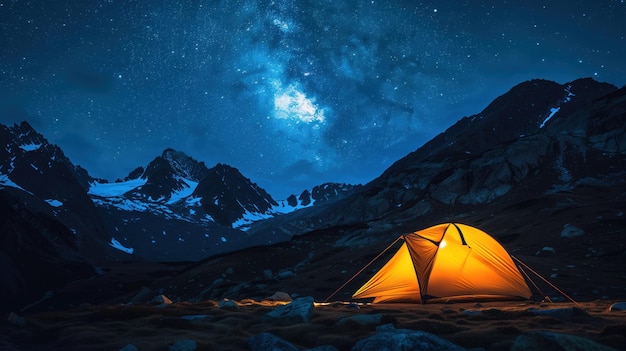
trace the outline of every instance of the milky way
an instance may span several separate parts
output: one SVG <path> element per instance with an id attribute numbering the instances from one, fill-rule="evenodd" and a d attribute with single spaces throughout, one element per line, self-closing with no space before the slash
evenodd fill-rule
<path id="1" fill-rule="evenodd" d="M 531 78 L 547 78 L 563 83 L 585 76 L 622 86 L 626 83 L 626 71 L 622 61 L 626 54 L 626 6 L 623 1 L 567 2 L 509 1 L 475 2 L 352 1 L 0 1 L 0 83 L 0 122 L 8 125 L 25 119 L 94 176 L 113 180 L 150 161 L 169 146 L 208 164 L 225 163 L 236 167 L 278 199 L 326 181 L 365 183 L 462 117 L 476 113 L 515 84 Z"/>

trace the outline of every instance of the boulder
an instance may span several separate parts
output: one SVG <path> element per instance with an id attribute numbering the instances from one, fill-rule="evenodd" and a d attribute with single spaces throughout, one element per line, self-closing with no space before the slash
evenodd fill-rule
<path id="1" fill-rule="evenodd" d="M 13 312 L 10 312 L 7 317 L 6 319 L 9 324 L 16 327 L 24 327 L 26 324 L 26 320 L 22 317 Z"/>
<path id="2" fill-rule="evenodd" d="M 295 276 L 294 272 L 290 270 L 285 269 L 281 269 L 277 275 L 277 278 L 280 279 L 284 279 L 289 278 Z"/>
<path id="3" fill-rule="evenodd" d="M 313 297 L 300 297 L 285 305 L 276 307 L 275 309 L 265 314 L 262 318 L 263 322 L 274 323 L 274 324 L 285 325 L 300 323 L 307 323 L 312 315 L 314 308 L 314 301 Z"/>
<path id="4" fill-rule="evenodd" d="M 228 310 L 239 310 L 239 307 L 236 302 L 233 301 L 228 299 L 223 299 L 218 302 L 218 308 Z"/>
<path id="5" fill-rule="evenodd" d="M 293 300 L 289 294 L 285 292 L 279 291 L 277 291 L 271 296 L 265 299 L 271 301 L 276 301 L 289 302 Z"/>
<path id="6" fill-rule="evenodd" d="M 583 350 L 606 351 L 614 351 L 615 349 L 595 342 L 585 338 L 576 336 L 551 332 L 539 331 L 541 332 L 529 332 L 518 336 L 511 347 L 511 351 L 532 351 L 536 350 L 551 351 L 576 351 Z"/>
<path id="7" fill-rule="evenodd" d="M 609 311 L 613 312 L 618 311 L 626 311 L 626 302 L 615 302 L 617 303 L 613 303 L 609 308 Z"/>
<path id="8" fill-rule="evenodd" d="M 585 234 L 584 230 L 580 228 L 568 223 L 569 224 L 565 224 L 561 233 L 560 236 L 562 238 L 576 237 L 581 236 Z"/>
<path id="9" fill-rule="evenodd" d="M 318 346 L 313 348 L 302 350 L 305 351 L 339 351 L 334 346 L 330 345 L 321 345 L 323 346 Z"/>
<path id="10" fill-rule="evenodd" d="M 535 253 L 535 256 L 552 256 L 556 255 L 556 252 L 554 248 L 547 246 L 545 246 L 540 250 Z"/>
<path id="11" fill-rule="evenodd" d="M 155 304 L 157 304 L 161 306 L 164 306 L 172 304 L 172 301 L 166 296 L 162 294 L 158 295 L 151 301 Z"/>
<path id="12" fill-rule="evenodd" d="M 461 351 L 465 349 L 453 343 L 428 332 L 403 329 L 398 329 L 388 326 L 382 326 L 377 333 L 365 339 L 358 341 L 351 350 L 354 351 L 398 351 L 411 350 L 434 351 Z"/>
<path id="13" fill-rule="evenodd" d="M 527 310 L 530 314 L 541 316 L 551 317 L 556 319 L 565 320 L 571 320 L 574 316 L 581 315 L 585 314 L 585 312 L 577 308 L 573 307 L 568 307 L 564 308 L 544 309 L 546 310 L 532 308 Z"/>
<path id="14" fill-rule="evenodd" d="M 299 351 L 297 347 L 287 341 L 267 332 L 265 332 L 260 334 L 252 336 L 247 339 L 247 343 L 252 351 Z"/>
<path id="15" fill-rule="evenodd" d="M 369 314 L 355 315 L 342 318 L 336 322 L 337 327 L 350 326 L 354 326 L 363 327 L 379 325 L 382 320 L 382 314 L 379 313 L 375 314 Z"/>
<path id="16" fill-rule="evenodd" d="M 173 344 L 168 346 L 169 351 L 195 351 L 197 348 L 197 344 L 195 340 L 191 339 L 183 339 L 177 341 Z"/>

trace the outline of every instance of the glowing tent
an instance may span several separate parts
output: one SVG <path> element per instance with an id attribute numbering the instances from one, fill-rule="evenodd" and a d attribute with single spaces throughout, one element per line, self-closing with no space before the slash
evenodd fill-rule
<path id="1" fill-rule="evenodd" d="M 353 294 L 353 298 L 374 298 L 373 302 L 416 302 L 420 303 L 467 300 L 500 300 L 529 299 L 532 294 L 520 271 L 504 248 L 488 234 L 476 228 L 462 224 L 446 223 L 401 236 L 404 242 L 395 254 L 375 275 Z"/>

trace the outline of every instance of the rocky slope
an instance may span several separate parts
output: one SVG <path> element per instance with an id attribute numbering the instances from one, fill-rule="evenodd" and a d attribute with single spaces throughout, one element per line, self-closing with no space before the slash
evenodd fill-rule
<path id="1" fill-rule="evenodd" d="M 256 223 L 248 232 L 273 231 L 295 236 L 287 244 L 255 249 L 210 259 L 168 282 L 172 296 L 181 300 L 260 297 L 282 290 L 322 300 L 371 260 L 400 234 L 425 228 L 438 223 L 453 221 L 475 225 L 491 234 L 511 252 L 577 299 L 625 299 L 626 295 L 623 282 L 626 278 L 626 216 L 626 90 L 589 80 L 580 80 L 562 86 L 548 81 L 532 81 L 523 83 L 501 97 L 479 114 L 465 118 L 429 143 L 397 162 L 379 177 L 351 196 L 327 207 L 321 206 Z M 378 268 L 374 266 L 333 298 L 346 299 Z M 203 289 L 196 289 L 188 284 L 181 290 L 183 282 L 203 276 Z M 529 115 L 533 118 L 502 134 L 494 133 L 494 129 L 507 130 L 509 121 L 527 120 Z M 543 286 L 547 294 L 558 300 L 564 297 L 549 287 Z M 540 103 L 527 100 L 533 96 L 548 97 Z M 248 257 L 244 262 L 236 259 L 240 256 Z"/>
<path id="2" fill-rule="evenodd" d="M 58 147 L 51 145 L 26 122 L 11 128 L 0 125 L 0 212 L 0 267 L 4 299 L 0 307 L 0 312 L 9 305 L 22 306 L 40 298 L 49 291 L 63 286 L 72 280 L 97 275 L 96 266 L 119 255 L 106 244 L 108 240 L 104 222 L 86 192 L 89 177 L 85 170 L 72 164 Z"/>
<path id="3" fill-rule="evenodd" d="M 270 227 L 277 227 L 291 235 L 296 235 L 319 229 L 341 225 L 365 225 L 383 229 L 389 226 L 410 225 L 417 220 L 428 218 L 441 208 L 454 218 L 463 212 L 464 205 L 474 209 L 506 197 L 533 198 L 561 191 L 574 191 L 577 187 L 591 185 L 607 189 L 619 182 L 624 172 L 626 90 L 589 79 L 581 79 L 564 85 L 542 80 L 535 80 L 521 83 L 493 102 L 479 114 L 464 118 L 414 152 L 397 161 L 379 177 L 348 198 L 328 208 L 320 207 L 305 214 L 299 213 L 259 223 L 250 231 L 263 231 Z M 433 218 L 429 223 L 441 221 Z"/>
<path id="4" fill-rule="evenodd" d="M 323 186 L 309 192 L 316 205 L 241 226 L 245 231 L 226 226 L 241 213 L 254 214 L 275 206 L 270 197 L 229 166 L 219 165 L 210 169 L 170 149 L 145 168 L 134 170 L 123 182 L 108 184 L 90 183 L 90 197 L 99 216 L 108 219 L 103 225 L 120 246 L 155 257 L 211 257 L 190 266 L 176 266 L 159 279 L 145 278 L 151 267 L 119 264 L 96 279 L 74 283 L 65 294 L 60 288 L 47 306 L 62 306 L 82 300 L 70 291 L 115 291 L 114 296 L 84 297 L 91 303 L 102 301 L 138 301 L 162 291 L 176 300 L 192 300 L 260 297 L 281 290 L 322 299 L 400 234 L 450 220 L 475 225 L 495 236 L 509 250 L 579 298 L 611 298 L 624 296 L 625 231 L 626 185 L 626 90 L 584 78 L 564 85 L 542 80 L 527 81 L 511 89 L 475 116 L 466 117 L 422 147 L 394 164 L 378 178 L 362 187 Z M 230 231 L 206 242 L 204 233 L 213 238 L 213 231 L 191 235 L 195 221 Z M 57 218 L 54 205 L 66 198 L 44 196 L 35 200 L 50 211 L 49 218 Z M 4 177 L 2 194 L 29 194 L 9 177 Z M 232 190 L 243 187 L 249 190 L 247 198 L 256 204 L 235 201 Z M 18 161 L 8 152 L 2 161 L 4 175 Z M 354 286 L 349 286 L 335 298 L 348 298 Z M 302 207 L 308 194 L 289 201 Z M 154 241 L 171 251 L 152 251 Z M 325 194 L 335 194 L 339 200 L 324 202 Z M 15 222 L 4 220 L 5 227 Z M 229 254 L 217 253 L 243 249 Z M 201 184 L 209 177 L 214 181 Z"/>
<path id="5" fill-rule="evenodd" d="M 203 301 L 207 299 L 261 299 L 281 290 L 296 295 L 311 295 L 318 301 L 324 300 L 401 234 L 442 222 L 453 221 L 477 226 L 494 236 L 510 252 L 576 299 L 625 299 L 626 295 L 623 282 L 626 277 L 626 219 L 623 212 L 626 207 L 626 130 L 626 90 L 588 80 L 582 80 L 561 86 L 545 81 L 532 81 L 523 83 L 498 99 L 480 114 L 465 118 L 429 143 L 400 160 L 379 177 L 342 200 L 329 204 L 323 204 L 255 223 L 248 229 L 249 234 L 283 235 L 291 241 L 272 245 L 255 247 L 211 257 L 154 281 L 141 279 L 140 288 L 120 291 L 114 302 L 144 302 L 163 292 L 174 301 Z M 334 295 L 333 299 L 345 300 L 385 262 L 383 258 Z M 497 129 L 505 129 L 512 117 L 517 121 L 533 115 L 532 122 L 519 123 L 521 130 L 510 131 L 506 137 L 493 133 L 494 140 L 475 140 L 481 147 L 474 146 L 475 134 L 486 135 Z M 556 301 L 565 299 L 560 293 L 536 279 L 544 293 Z M 534 96 L 545 97 L 554 92 L 552 97 L 540 103 L 527 101 L 521 105 L 516 101 Z M 61 307 L 65 303 L 60 292 L 56 305 Z M 567 109 L 570 103 L 577 108 Z"/>
<path id="6" fill-rule="evenodd" d="M 51 297 L 48 292 L 72 281 L 102 274 L 101 266 L 109 266 L 118 260 L 141 261 L 194 261 L 214 255 L 253 246 L 288 240 L 286 236 L 274 233 L 253 236 L 245 232 L 250 223 L 312 205 L 314 201 L 329 202 L 351 188 L 327 184 L 314 194 L 314 200 L 303 205 L 303 200 L 293 206 L 284 201 L 279 205 L 270 195 L 232 167 L 220 164 L 210 168 L 179 151 L 167 149 L 146 166 L 135 169 L 123 180 L 112 183 L 92 178 L 87 171 L 71 162 L 58 146 L 51 144 L 27 123 L 9 127 L 0 124 L 0 206 L 1 252 L 0 264 L 3 272 L 2 281 L 10 298 L 5 305 L 23 306 L 44 296 Z"/>

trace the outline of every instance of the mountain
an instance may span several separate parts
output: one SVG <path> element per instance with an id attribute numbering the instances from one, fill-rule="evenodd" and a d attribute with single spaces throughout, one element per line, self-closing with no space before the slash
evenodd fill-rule
<path id="1" fill-rule="evenodd" d="M 148 297 L 167 287 L 167 295 L 175 301 L 203 301 L 207 299 L 262 299 L 279 290 L 302 296 L 313 296 L 316 301 L 322 301 L 334 292 L 333 300 L 348 299 L 386 260 L 366 266 L 400 235 L 449 221 L 471 224 L 493 235 L 509 251 L 577 300 L 623 300 L 626 296 L 623 282 L 626 277 L 626 216 L 626 87 L 620 88 L 585 78 L 562 85 L 544 80 L 534 80 L 521 83 L 497 99 L 478 114 L 464 118 L 423 146 L 395 163 L 380 176 L 344 198 L 330 204 L 312 207 L 252 224 L 248 234 L 279 233 L 292 238 L 289 242 L 247 249 L 206 259 L 161 283 L 148 286 Z M 542 293 L 555 301 L 563 301 L 563 295 L 538 280 Z M 132 293 L 114 301 L 129 301 L 136 293 Z"/>
<path id="2" fill-rule="evenodd" d="M 626 195 L 626 89 L 585 78 L 562 85 L 546 80 L 526 81 L 512 88 L 476 115 L 465 117 L 420 148 L 397 161 L 382 174 L 364 186 L 324 184 L 278 202 L 233 167 L 220 164 L 210 168 L 179 151 L 167 149 L 145 167 L 138 167 L 122 180 L 109 184 L 90 177 L 25 124 L 3 128 L 0 135 L 5 148 L 0 155 L 0 193 L 7 216 L 1 217 L 3 233 L 18 233 L 3 238 L 5 278 L 17 295 L 35 283 L 34 278 L 21 285 L 16 283 L 48 266 L 64 278 L 55 283 L 47 281 L 38 286 L 38 297 L 46 287 L 55 291 L 59 304 L 79 301 L 135 302 L 164 291 L 173 299 L 198 301 L 205 299 L 261 297 L 285 289 L 322 298 L 380 252 L 382 248 L 401 234 L 451 220 L 471 224 L 491 233 L 508 249 L 581 296 L 625 296 L 618 280 L 626 276 L 624 238 Z M 114 291 L 114 297 L 75 296 L 80 291 Z M 110 257 L 105 270 L 96 269 L 92 257 Z M 153 261 L 197 261 L 188 265 L 161 265 Z M 32 269 L 24 269 L 22 262 L 34 262 Z M 74 278 L 70 291 L 62 285 Z M 580 286 L 581 277 L 593 282 Z"/>
<path id="3" fill-rule="evenodd" d="M 130 173 L 124 180 L 113 183 L 92 182 L 89 193 L 104 217 L 108 219 L 109 229 L 119 249 L 152 261 L 194 261 L 205 257 L 251 245 L 268 243 L 275 239 L 271 237 L 252 236 L 245 234 L 245 225 L 251 221 L 275 215 L 271 208 L 278 205 L 270 195 L 246 178 L 235 168 L 220 164 L 210 169 L 182 152 L 167 148 L 145 167 L 139 167 Z"/>
<path id="4" fill-rule="evenodd" d="M 563 85 L 544 80 L 533 80 L 521 83 L 495 100 L 480 113 L 462 119 L 415 151 L 396 162 L 381 175 L 347 198 L 327 208 L 320 207 L 309 212 L 305 219 L 302 213 L 282 217 L 261 223 L 251 229 L 262 231 L 270 226 L 283 228 L 291 236 L 322 228 L 359 223 L 384 227 L 394 224 L 405 224 L 440 209 L 457 210 L 461 206 L 490 204 L 506 195 L 537 196 L 562 189 L 572 189 L 585 182 L 597 181 L 608 186 L 612 184 L 607 180 L 618 176 L 616 161 L 624 155 L 622 100 L 623 89 L 589 79 L 581 79 Z"/>
<path id="5" fill-rule="evenodd" d="M 296 208 L 300 208 L 307 207 L 314 204 L 322 204 L 336 201 L 345 197 L 361 188 L 361 185 L 354 185 L 342 183 L 326 183 L 316 186 L 311 189 L 306 189 L 298 196 L 291 194 L 286 200 L 286 205 Z"/>
<path id="6" fill-rule="evenodd" d="M 27 123 L 11 126 L 0 125 L 0 141 L 4 147 L 0 151 L 0 227 L 2 231 L 0 264 L 3 272 L 2 281 L 12 304 L 22 306 L 45 296 L 50 299 L 49 292 L 77 280 L 103 275 L 103 268 L 122 261 L 194 261 L 218 254 L 257 245 L 265 245 L 290 239 L 273 233 L 252 236 L 245 231 L 251 223 L 313 205 L 313 201 L 293 206 L 278 203 L 264 190 L 245 177 L 235 168 L 220 163 L 211 169 L 180 151 L 168 149 L 144 167 L 138 167 L 122 180 L 111 183 L 91 177 L 85 169 L 72 163 L 58 146 L 51 144 Z M 325 185 L 314 189 L 316 199 L 329 202 L 349 186 Z"/>
<path id="7" fill-rule="evenodd" d="M 118 253 L 106 244 L 108 237 L 104 222 L 86 191 L 90 178 L 85 170 L 72 164 L 57 146 L 50 144 L 27 123 L 10 127 L 0 125 L 0 200 L 0 266 L 4 300 L 19 306 L 42 297 L 46 292 L 64 285 L 73 280 L 97 275 L 97 266 L 108 260 L 118 258 Z"/>
<path id="8" fill-rule="evenodd" d="M 1 154 L 2 189 L 21 189 L 20 196 L 31 195 L 47 203 L 53 211 L 52 216 L 76 233 L 77 240 L 86 241 L 79 245 L 81 251 L 92 250 L 86 256 L 97 257 L 117 256 L 120 252 L 128 259 L 140 258 L 152 261 L 191 261 L 249 246 L 287 240 L 288 237 L 276 235 L 257 235 L 252 237 L 245 232 L 251 223 L 313 205 L 316 200 L 329 202 L 346 192 L 349 187 L 329 184 L 314 189 L 314 201 L 308 200 L 292 206 L 286 201 L 277 202 L 263 189 L 244 176 L 235 168 L 221 164 L 209 168 L 180 151 L 168 148 L 145 166 L 138 167 L 122 180 L 112 183 L 91 177 L 86 170 L 73 164 L 56 145 L 51 144 L 25 122 L 11 127 L 2 126 L 1 136 L 6 145 Z M 119 252 L 111 254 L 109 248 L 116 248 Z"/>
<path id="9" fill-rule="evenodd" d="M 138 167 L 122 180 L 114 183 L 91 182 L 89 194 L 108 222 L 109 230 L 119 249 L 152 261 L 193 261 L 217 254 L 236 250 L 245 247 L 287 240 L 288 236 L 266 233 L 253 236 L 245 233 L 251 224 L 313 205 L 318 199 L 320 203 L 336 201 L 353 188 L 347 185 L 326 184 L 313 188 L 313 200 L 296 202 L 290 205 L 288 201 L 277 202 L 263 189 L 241 174 L 236 168 L 222 164 L 210 168 L 179 151 L 167 149 L 145 167 Z"/>

